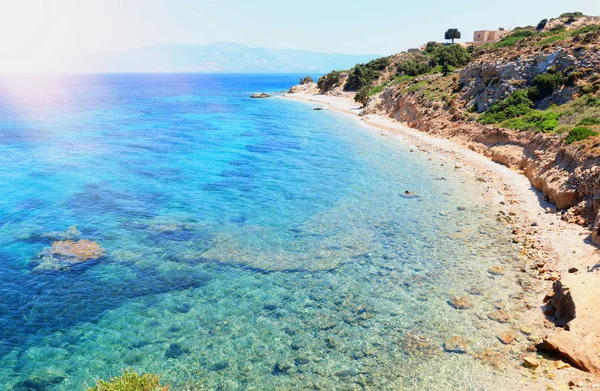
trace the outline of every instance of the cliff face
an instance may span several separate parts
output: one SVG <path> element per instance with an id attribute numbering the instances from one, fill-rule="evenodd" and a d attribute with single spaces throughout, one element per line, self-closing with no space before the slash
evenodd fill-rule
<path id="1" fill-rule="evenodd" d="M 575 51 L 560 47 L 536 53 L 521 53 L 510 61 L 504 62 L 493 56 L 486 56 L 477 60 L 450 76 L 430 75 L 415 79 L 412 84 L 424 83 L 429 86 L 440 85 L 431 89 L 444 88 L 456 91 L 456 98 L 438 101 L 419 92 L 401 85 L 390 86 L 378 96 L 371 98 L 363 113 L 384 113 L 419 130 L 467 144 L 470 148 L 486 155 L 497 162 L 522 171 L 536 188 L 540 190 L 560 209 L 565 210 L 563 218 L 582 225 L 594 224 L 593 239 L 600 246 L 600 155 L 590 152 L 588 142 L 565 145 L 563 135 L 537 132 L 530 130 L 521 131 L 503 128 L 495 125 L 484 125 L 474 121 L 469 112 L 484 111 L 539 75 L 551 72 L 567 72 L 574 69 L 585 69 L 589 73 L 598 73 L 600 69 L 600 53 L 596 51 Z M 575 84 L 555 91 L 537 104 L 539 108 L 546 108 L 553 104 L 564 104 L 574 99 L 579 89 Z"/>
<path id="2" fill-rule="evenodd" d="M 459 84 L 464 86 L 461 90 L 461 98 L 467 102 L 467 107 L 474 106 L 479 113 L 488 109 L 495 103 L 517 90 L 519 85 L 529 83 L 538 75 L 548 73 L 549 70 L 566 74 L 575 69 L 583 69 L 597 73 L 600 67 L 600 53 L 594 50 L 589 50 L 558 47 L 538 52 L 526 49 L 518 52 L 511 58 L 505 59 L 489 55 L 484 56 L 466 66 L 460 73 Z M 544 99 L 538 104 L 537 108 L 546 108 L 554 104 L 560 105 L 569 102 L 578 91 L 578 87 L 572 86 L 555 92 L 551 96 Z"/>

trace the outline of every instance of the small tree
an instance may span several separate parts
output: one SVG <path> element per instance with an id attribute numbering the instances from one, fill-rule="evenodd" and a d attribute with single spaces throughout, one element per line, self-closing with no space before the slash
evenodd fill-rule
<path id="1" fill-rule="evenodd" d="M 447 40 L 451 40 L 454 45 L 454 39 L 459 39 L 461 38 L 461 34 L 459 30 L 455 28 L 450 28 L 452 29 L 448 29 L 445 33 L 445 39 Z"/>
<path id="2" fill-rule="evenodd" d="M 369 97 L 369 93 L 371 89 L 371 85 L 364 85 L 366 86 L 361 87 L 359 91 L 356 94 L 354 98 L 355 101 L 362 104 L 364 108 L 367 104 Z"/>
<path id="3" fill-rule="evenodd" d="M 538 24 L 536 28 L 538 32 L 543 31 L 546 26 L 548 22 L 548 19 L 542 19 Z"/>
<path id="4" fill-rule="evenodd" d="M 312 77 L 311 76 L 307 76 L 303 78 L 301 78 L 299 83 L 300 85 L 304 85 L 309 83 L 313 83 L 314 81 Z"/>

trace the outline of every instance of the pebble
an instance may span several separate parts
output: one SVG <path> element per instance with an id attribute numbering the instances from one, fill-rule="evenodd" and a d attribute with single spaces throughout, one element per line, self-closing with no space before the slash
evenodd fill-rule
<path id="1" fill-rule="evenodd" d="M 507 345 L 512 343 L 516 338 L 517 335 L 516 332 L 511 330 L 512 331 L 503 332 L 498 335 L 498 338 L 502 343 Z"/>
<path id="2" fill-rule="evenodd" d="M 492 266 L 489 270 L 488 268 L 488 273 L 492 274 L 493 275 L 502 275 L 506 272 L 505 271 L 502 267 L 495 265 L 496 266 Z"/>
<path id="3" fill-rule="evenodd" d="M 532 356 L 524 356 L 523 359 L 523 366 L 534 369 L 540 366 L 540 362 L 536 357 Z"/>

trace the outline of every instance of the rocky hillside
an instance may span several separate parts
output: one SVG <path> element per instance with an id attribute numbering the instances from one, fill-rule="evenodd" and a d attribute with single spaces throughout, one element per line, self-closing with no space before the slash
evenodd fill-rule
<path id="1" fill-rule="evenodd" d="M 383 113 L 420 130 L 459 141 L 501 163 L 523 171 L 533 184 L 561 209 L 565 220 L 592 227 L 592 240 L 600 246 L 600 89 L 600 18 L 568 12 L 555 19 L 540 21 L 537 25 L 517 29 L 497 43 L 476 48 L 457 45 L 428 44 L 423 53 L 403 53 L 358 65 L 348 71 L 333 72 L 322 77 L 318 84 L 321 93 L 340 95 L 354 95 L 356 100 L 365 105 L 364 113 Z"/>

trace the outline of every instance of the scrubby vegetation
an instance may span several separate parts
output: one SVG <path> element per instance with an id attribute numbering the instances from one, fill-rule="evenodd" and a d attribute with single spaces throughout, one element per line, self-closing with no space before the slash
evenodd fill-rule
<path id="1" fill-rule="evenodd" d="M 398 63 L 397 68 L 397 73 L 403 75 L 416 76 L 428 73 L 434 68 L 430 65 L 431 57 L 423 54 L 416 54 L 414 57 Z"/>
<path id="2" fill-rule="evenodd" d="M 381 71 L 385 70 L 389 64 L 389 59 L 385 57 L 370 61 L 366 64 L 357 64 L 350 72 L 347 81 L 344 86 L 344 90 L 349 91 L 356 91 L 361 89 L 362 87 L 369 86 L 379 77 Z"/>
<path id="3" fill-rule="evenodd" d="M 300 79 L 299 85 L 303 85 L 315 82 L 311 76 L 307 76 L 305 77 Z"/>
<path id="4" fill-rule="evenodd" d="M 533 130 L 543 132 L 551 132 L 555 130 L 559 122 L 560 114 L 552 110 L 548 110 L 546 111 L 532 111 L 520 117 L 507 120 L 502 123 L 503 126 L 514 129 L 521 130 Z"/>
<path id="5" fill-rule="evenodd" d="M 564 77 L 562 73 L 558 72 L 559 73 L 549 74 L 551 73 L 537 75 L 531 82 L 532 86 L 528 91 L 529 98 L 533 101 L 537 101 L 545 98 L 551 95 L 555 90 L 563 85 L 565 81 Z"/>
<path id="6" fill-rule="evenodd" d="M 500 123 L 509 119 L 518 117 L 530 113 L 533 107 L 533 103 L 529 97 L 527 90 L 518 90 L 506 99 L 495 104 L 479 118 L 479 123 L 488 124 Z"/>
<path id="7" fill-rule="evenodd" d="M 370 91 L 371 89 L 370 85 L 364 85 L 355 95 L 354 100 L 357 102 L 362 104 L 363 106 L 367 104 L 370 95 Z"/>
<path id="8" fill-rule="evenodd" d="M 591 136 L 596 136 L 599 134 L 589 128 L 583 126 L 579 126 L 569 131 L 569 133 L 565 140 L 565 144 L 570 144 L 577 141 L 581 141 L 586 139 Z"/>
<path id="9" fill-rule="evenodd" d="M 336 84 L 340 82 L 341 76 L 341 72 L 335 70 L 331 72 L 320 77 L 317 84 L 319 89 L 322 93 L 326 92 L 332 89 Z"/>
<path id="10" fill-rule="evenodd" d="M 600 23 L 589 17 L 582 21 L 583 15 L 577 12 L 566 13 L 555 19 L 544 19 L 535 25 L 517 28 L 497 43 L 474 47 L 428 42 L 421 52 L 402 53 L 358 65 L 344 73 L 336 72 L 323 76 L 319 81 L 319 86 L 323 92 L 336 87 L 343 87 L 345 91 L 356 92 L 355 100 L 366 106 L 370 97 L 383 91 L 387 88 L 393 88 L 398 95 L 410 94 L 411 98 L 423 104 L 424 109 L 432 115 L 450 115 L 453 121 L 476 121 L 482 124 L 493 124 L 499 127 L 564 135 L 566 143 L 573 143 L 600 132 L 600 77 L 592 60 L 589 68 L 572 66 L 566 67 L 554 65 L 538 69 L 529 76 L 525 73 L 516 72 L 517 77 L 511 79 L 503 75 L 490 73 L 489 77 L 476 74 L 470 78 L 477 78 L 486 91 L 493 91 L 496 84 L 500 85 L 499 91 L 509 95 L 498 102 L 498 94 L 494 93 L 476 101 L 473 94 L 481 94 L 478 87 L 465 81 L 460 69 L 473 61 L 503 63 L 518 62 L 521 55 L 530 60 L 539 54 L 543 61 L 535 66 L 540 66 L 546 58 L 543 53 L 552 53 L 562 47 L 579 60 L 587 52 L 600 50 Z M 494 102 L 485 112 L 477 114 L 486 100 Z M 457 33 L 447 30 L 447 39 L 458 38 Z"/>
<path id="11" fill-rule="evenodd" d="M 169 386 L 160 384 L 160 376 L 148 373 L 144 374 L 140 374 L 133 370 L 128 370 L 126 369 L 122 375 L 112 378 L 109 381 L 99 380 L 94 387 L 88 389 L 87 391 L 169 391 Z"/>

